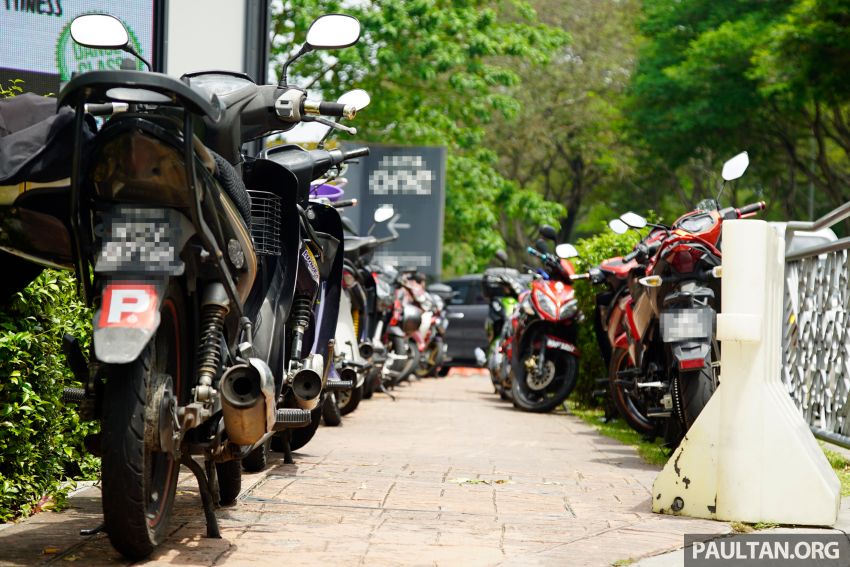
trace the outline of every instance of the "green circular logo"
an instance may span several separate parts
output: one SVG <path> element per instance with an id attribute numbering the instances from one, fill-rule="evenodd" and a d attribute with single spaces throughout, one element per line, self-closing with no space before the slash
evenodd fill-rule
<path id="1" fill-rule="evenodd" d="M 80 73 L 97 70 L 116 70 L 120 68 L 122 61 L 126 58 L 133 58 L 133 56 L 120 50 L 110 50 L 85 47 L 78 44 L 71 39 L 70 28 L 70 20 L 63 28 L 59 36 L 56 46 L 56 62 L 60 77 L 60 81 L 69 81 L 73 73 Z M 144 56 L 140 42 L 132 29 L 125 22 L 121 20 L 128 32 L 130 43 L 136 51 Z M 144 64 L 137 58 L 134 62 L 136 70 L 144 70 Z"/>

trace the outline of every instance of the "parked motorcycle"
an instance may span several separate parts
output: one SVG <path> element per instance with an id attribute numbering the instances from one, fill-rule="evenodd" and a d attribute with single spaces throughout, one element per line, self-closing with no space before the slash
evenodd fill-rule
<path id="1" fill-rule="evenodd" d="M 577 333 L 577 323 L 582 319 L 571 283 L 575 271 L 568 259 L 579 255 L 571 244 L 559 244 L 554 255 L 545 250 L 545 243 L 540 242 L 538 248 L 528 247 L 527 252 L 540 260 L 543 266 L 531 284 L 531 289 L 519 296 L 519 306 L 511 320 L 512 334 L 506 342 L 506 355 L 510 357 L 512 373 L 512 399 L 515 406 L 527 411 L 548 412 L 561 405 L 575 387 L 578 369 L 578 350 L 575 345 Z M 540 230 L 542 236 L 554 241 L 558 237 L 553 227 L 543 226 Z"/>
<path id="2" fill-rule="evenodd" d="M 631 414 L 629 421 L 664 419 L 665 441 L 672 446 L 677 445 L 703 409 L 720 381 L 720 347 L 715 337 L 715 316 L 720 304 L 721 251 L 720 238 L 723 221 L 750 217 L 766 207 L 763 201 L 740 207 L 720 209 L 715 200 L 706 200 L 673 223 L 658 246 L 652 249 L 639 246 L 635 251 L 635 260 L 646 265 L 646 274 L 637 281 L 644 288 L 635 302 L 627 306 L 621 334 L 615 341 L 616 348 L 611 360 L 611 377 L 617 376 L 614 388 L 624 394 L 614 396 L 615 401 L 632 398 L 643 403 L 618 405 L 618 409 Z M 725 163 L 722 176 L 725 182 L 740 178 L 748 166 L 748 158 L 745 152 Z M 637 229 L 642 222 L 624 217 L 626 223 Z M 656 397 L 661 405 L 651 405 Z M 643 408 L 646 414 L 637 414 Z"/>
<path id="3" fill-rule="evenodd" d="M 84 417 L 101 419 L 101 434 L 89 444 L 102 458 L 104 528 L 115 548 L 130 559 L 144 558 L 165 538 L 181 463 L 197 476 L 210 537 L 219 536 L 213 505 L 234 501 L 241 487 L 241 460 L 268 442 L 275 432 L 308 425 L 325 382 L 336 317 L 334 275 L 341 266 L 333 250 L 342 237 L 337 213 L 327 205 L 305 205 L 310 180 L 364 151 L 275 149 L 239 167 L 241 143 L 325 115 L 354 117 L 355 106 L 309 101 L 304 90 L 285 84 L 258 87 L 245 75 L 227 72 L 194 73 L 179 80 L 155 72 L 92 71 L 76 76 L 61 91 L 57 104 L 74 109 L 70 188 L 27 191 L 2 208 L 3 251 L 38 264 L 75 270 L 84 300 L 95 309 L 93 347 L 88 358 L 72 336 L 64 344 L 69 366 L 86 388 L 66 391 L 66 400 L 79 402 Z M 75 18 L 70 35 L 79 45 L 96 49 L 122 49 L 135 56 L 123 25 L 110 15 L 92 14 Z M 349 16 L 331 15 L 316 19 L 299 54 L 352 45 L 360 38 L 360 24 Z M 95 134 L 90 115 L 110 117 Z M 191 456 L 203 456 L 203 466 Z"/>

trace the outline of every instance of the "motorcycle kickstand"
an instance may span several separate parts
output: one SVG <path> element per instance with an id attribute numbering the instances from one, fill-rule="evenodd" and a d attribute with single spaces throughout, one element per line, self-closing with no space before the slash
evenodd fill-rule
<path id="1" fill-rule="evenodd" d="M 379 385 L 379 391 L 380 391 L 390 397 L 391 400 L 395 402 L 396 400 L 395 396 L 388 390 L 387 389 L 385 385 L 384 385 L 382 381 Z"/>
<path id="2" fill-rule="evenodd" d="M 292 454 L 291 446 L 290 442 L 292 433 L 291 434 L 291 430 L 286 430 L 283 436 L 283 442 L 284 464 L 294 464 L 294 460 Z"/>
<path id="3" fill-rule="evenodd" d="M 96 527 L 88 529 L 86 528 L 81 528 L 79 532 L 79 536 L 92 536 L 104 531 L 105 525 L 104 523 L 99 523 Z"/>
<path id="4" fill-rule="evenodd" d="M 202 502 L 206 523 L 208 538 L 220 539 L 221 537 L 219 526 L 214 508 L 214 499 L 210 484 L 202 466 L 192 459 L 188 453 L 181 456 L 181 463 L 188 468 L 195 476 L 197 480 Z M 214 464 L 210 462 L 214 470 Z"/>

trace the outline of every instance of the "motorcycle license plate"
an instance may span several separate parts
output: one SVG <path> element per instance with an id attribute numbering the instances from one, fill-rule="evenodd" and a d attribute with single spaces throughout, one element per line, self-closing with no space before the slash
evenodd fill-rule
<path id="1" fill-rule="evenodd" d="M 696 309 L 672 309 L 661 312 L 660 323 L 662 339 L 665 343 L 708 338 L 712 336 L 714 320 L 714 311 L 710 309 L 698 308 Z"/>
<path id="2" fill-rule="evenodd" d="M 178 212 L 168 209 L 151 209 L 123 206 L 118 206 L 103 214 L 97 232 L 101 239 L 101 246 L 95 265 L 95 271 L 99 273 L 115 273 L 126 272 L 156 274 L 181 275 L 184 269 L 184 263 L 179 257 L 180 249 L 188 236 L 185 225 L 188 221 Z"/>
<path id="3" fill-rule="evenodd" d="M 574 353 L 576 350 L 575 346 L 561 339 L 547 335 L 546 340 L 546 348 L 553 348 L 563 350 L 570 353 Z"/>

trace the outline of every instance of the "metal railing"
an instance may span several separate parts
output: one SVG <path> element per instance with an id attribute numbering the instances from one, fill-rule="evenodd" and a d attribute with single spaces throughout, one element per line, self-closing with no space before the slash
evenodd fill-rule
<path id="1" fill-rule="evenodd" d="M 817 437 L 850 448 L 850 237 L 815 245 L 786 255 L 786 266 L 782 350 L 782 378 L 793 400 Z M 802 231 L 815 231 L 830 227 L 850 217 L 850 202 L 813 222 L 791 222 L 786 225 L 786 243 L 790 243 L 795 233 Z"/>

